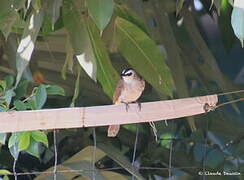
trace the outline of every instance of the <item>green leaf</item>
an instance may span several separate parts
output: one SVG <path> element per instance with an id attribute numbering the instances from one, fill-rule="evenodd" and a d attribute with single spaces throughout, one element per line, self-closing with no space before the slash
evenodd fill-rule
<path id="1" fill-rule="evenodd" d="M 6 174 L 3 178 L 3 180 L 9 180 L 8 176 Z"/>
<path id="2" fill-rule="evenodd" d="M 172 143 L 172 140 L 170 139 L 174 138 L 174 135 L 167 133 L 163 134 L 160 136 L 160 145 L 165 148 L 169 148 L 168 149 L 170 148 L 170 144 Z"/>
<path id="3" fill-rule="evenodd" d="M 101 31 L 105 30 L 104 29 L 108 24 L 112 16 L 113 12 L 114 3 L 113 0 L 86 0 L 87 5 L 89 14 L 92 18 L 99 29 Z"/>
<path id="4" fill-rule="evenodd" d="M 1 1 L 0 12 L 0 29 L 2 32 L 6 40 L 11 31 L 12 27 L 15 23 L 18 18 L 19 17 L 17 12 L 12 6 L 12 2 L 9 0 L 3 0 Z"/>
<path id="5" fill-rule="evenodd" d="M 4 97 L 4 99 L 8 106 L 10 104 L 13 96 L 15 96 L 15 91 L 14 93 L 13 89 L 9 89 L 11 90 L 6 91 Z"/>
<path id="6" fill-rule="evenodd" d="M 30 145 L 29 146 L 25 151 L 31 155 L 37 158 L 40 158 L 40 152 L 39 143 L 33 140 L 33 138 L 31 138 L 30 141 Z"/>
<path id="7" fill-rule="evenodd" d="M 8 141 L 8 148 L 12 147 L 14 144 L 18 143 L 20 135 L 20 133 L 16 132 L 18 133 L 12 133 Z"/>
<path id="8" fill-rule="evenodd" d="M 7 136 L 7 133 L 0 133 L 0 142 L 1 144 L 5 144 Z"/>
<path id="9" fill-rule="evenodd" d="M 37 106 L 36 99 L 35 101 L 36 98 L 35 97 L 27 101 L 27 108 L 32 109 L 30 110 L 35 110 L 39 109 Z"/>
<path id="10" fill-rule="evenodd" d="M 37 142 L 43 143 L 44 145 L 48 147 L 48 141 L 47 136 L 44 132 L 40 131 L 32 131 L 31 133 L 31 137 Z"/>
<path id="11" fill-rule="evenodd" d="M 71 72 L 73 72 L 74 58 L 73 60 L 74 55 L 74 51 L 72 47 L 69 35 L 68 34 L 65 48 L 66 50 L 66 56 L 65 61 L 63 67 L 61 71 L 62 78 L 65 80 L 66 80 L 66 73 L 67 69 Z"/>
<path id="12" fill-rule="evenodd" d="M 0 175 L 7 175 L 11 174 L 11 172 L 7 170 L 3 169 L 0 169 Z"/>
<path id="13" fill-rule="evenodd" d="M 70 107 L 74 107 L 75 105 L 75 101 L 77 98 L 79 94 L 80 86 L 80 78 L 81 68 L 79 67 L 77 67 L 77 76 L 75 84 L 75 88 L 73 97 L 71 102 Z"/>
<path id="14" fill-rule="evenodd" d="M 37 89 L 35 96 L 36 104 L 38 109 L 41 109 L 45 103 L 47 99 L 47 93 L 45 85 L 40 85 Z"/>
<path id="15" fill-rule="evenodd" d="M 18 111 L 23 111 L 27 109 L 27 107 L 25 103 L 19 100 L 15 100 L 17 101 L 14 101 L 14 105 Z"/>
<path id="16" fill-rule="evenodd" d="M 79 13 L 79 9 L 75 6 L 75 1 L 70 1 L 66 0 L 64 1 L 63 12 L 63 19 L 65 27 L 68 31 L 69 35 L 69 39 L 73 48 L 74 53 L 79 63 L 88 75 L 95 81 L 96 81 L 97 71 L 97 66 L 95 56 L 92 50 L 91 42 L 90 41 L 86 27 L 84 23 L 83 16 Z M 68 52 L 66 53 L 70 57 L 66 57 L 71 59 L 72 53 Z M 67 51 L 71 48 L 67 47 Z M 69 20 L 72 19 L 72 21 Z"/>
<path id="17" fill-rule="evenodd" d="M 176 3 L 176 15 L 177 17 L 182 8 L 185 1 L 186 0 L 178 0 Z"/>
<path id="18" fill-rule="evenodd" d="M 13 3 L 12 4 L 14 9 L 18 9 L 19 11 L 20 8 L 24 8 L 25 6 L 26 0 L 13 0 Z"/>
<path id="19" fill-rule="evenodd" d="M 29 82 L 27 80 L 23 79 L 23 81 L 22 79 L 15 90 L 15 94 L 16 93 L 15 99 L 19 99 L 26 96 L 27 92 L 28 84 Z"/>
<path id="20" fill-rule="evenodd" d="M 224 46 L 227 51 L 230 51 L 235 42 L 236 38 L 234 34 L 233 30 L 231 26 L 231 19 L 232 7 L 228 2 L 228 0 L 222 0 L 221 2 L 220 11 L 220 15 L 218 19 L 218 22 L 221 35 Z"/>
<path id="21" fill-rule="evenodd" d="M 97 71 L 97 76 L 98 80 L 101 84 L 105 93 L 110 97 L 112 98 L 113 94 L 116 84 L 119 79 L 119 76 L 113 66 L 111 62 L 107 51 L 100 37 L 99 32 L 97 28 L 93 22 L 88 19 L 86 23 L 87 23 L 87 26 L 90 39 L 97 63 L 98 68 Z"/>
<path id="22" fill-rule="evenodd" d="M 15 144 L 9 148 L 9 152 L 10 152 L 13 158 L 17 160 L 19 155 L 18 144 L 17 142 L 16 144 Z"/>
<path id="23" fill-rule="evenodd" d="M 130 9 L 124 5 L 120 5 L 116 4 L 115 9 L 115 11 L 116 15 L 122 18 L 127 20 L 136 25 L 147 34 L 149 35 L 149 33 L 146 27 L 145 23 L 142 18 L 141 18 L 135 13 Z"/>
<path id="24" fill-rule="evenodd" d="M 65 96 L 65 92 L 63 88 L 57 85 L 49 85 L 48 87 L 47 85 L 46 91 L 48 95 L 60 95 Z"/>
<path id="25" fill-rule="evenodd" d="M 14 10 L 10 10 L 4 14 L 2 12 L 0 15 L 0 29 L 2 32 L 6 40 L 8 37 L 9 33 L 10 33 L 15 22 L 17 21 L 18 17 L 18 13 Z"/>
<path id="26" fill-rule="evenodd" d="M 39 11 L 41 8 L 41 0 L 32 0 L 31 3 L 33 8 L 37 11 Z"/>
<path id="27" fill-rule="evenodd" d="M 81 33 L 83 32 L 83 28 L 84 28 L 81 23 L 80 15 L 77 9 L 72 0 L 64 0 L 63 3 L 64 3 L 62 9 L 62 17 L 64 24 L 65 28 L 67 29 L 72 46 L 75 54 L 81 54 L 83 51 L 83 45 L 81 40 L 83 40 L 82 34 Z M 72 20 L 72 21 L 70 20 L 71 18 Z"/>
<path id="28" fill-rule="evenodd" d="M 54 30 L 54 26 L 60 15 L 60 8 L 62 5 L 62 0 L 54 0 L 46 2 L 48 3 L 46 11 L 48 16 L 51 17 L 52 30 Z"/>
<path id="29" fill-rule="evenodd" d="M 43 13 L 41 10 L 36 12 L 31 13 L 27 23 L 24 30 L 20 43 L 17 50 L 16 57 L 17 76 L 16 79 L 15 87 L 17 87 L 18 84 L 24 71 L 28 65 L 31 58 L 32 53 L 34 49 L 35 43 L 37 37 L 41 26 L 43 21 Z"/>
<path id="30" fill-rule="evenodd" d="M 4 92 L 5 91 L 7 86 L 6 81 L 0 80 L 0 91 L 1 89 L 0 93 L 1 91 Z"/>
<path id="31" fill-rule="evenodd" d="M 7 112 L 8 110 L 8 108 L 0 106 L 0 112 Z"/>
<path id="32" fill-rule="evenodd" d="M 21 132 L 20 139 L 19 137 L 18 151 L 22 151 L 27 149 L 29 147 L 30 143 L 31 132 Z"/>
<path id="33" fill-rule="evenodd" d="M 14 77 L 10 75 L 8 75 L 3 79 L 6 81 L 6 85 L 9 90 L 13 85 L 14 83 Z"/>
<path id="34" fill-rule="evenodd" d="M 168 67 L 165 62 L 165 58 L 158 48 L 153 40 L 146 34 L 140 29 L 137 26 L 126 20 L 118 17 L 115 22 L 116 28 L 116 37 L 118 45 L 119 50 L 126 59 L 136 70 L 140 75 L 156 89 L 160 92 L 172 97 L 173 85 L 173 79 L 170 71 Z"/>
<path id="35" fill-rule="evenodd" d="M 234 5 L 231 17 L 231 21 L 232 27 L 237 38 L 240 40 L 242 47 L 244 47 L 243 41 L 244 39 L 244 7 L 243 0 L 235 0 L 234 3 Z"/>

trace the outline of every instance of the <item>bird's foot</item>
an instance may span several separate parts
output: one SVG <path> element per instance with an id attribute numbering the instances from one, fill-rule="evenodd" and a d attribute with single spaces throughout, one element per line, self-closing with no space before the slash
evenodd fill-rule
<path id="1" fill-rule="evenodd" d="M 128 112 L 129 106 L 129 104 L 127 103 L 125 103 L 126 108 L 126 112 Z"/>
<path id="2" fill-rule="evenodd" d="M 138 106 L 138 110 L 141 111 L 141 103 L 138 101 L 136 101 L 136 102 Z"/>

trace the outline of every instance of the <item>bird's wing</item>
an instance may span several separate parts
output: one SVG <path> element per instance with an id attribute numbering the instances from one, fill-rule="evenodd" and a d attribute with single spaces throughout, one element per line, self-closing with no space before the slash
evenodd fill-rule
<path id="1" fill-rule="evenodd" d="M 122 79 L 120 80 L 119 81 L 116 88 L 114 93 L 113 96 L 113 104 L 119 103 L 117 101 L 119 97 L 121 94 L 121 92 L 123 88 L 123 80 Z"/>

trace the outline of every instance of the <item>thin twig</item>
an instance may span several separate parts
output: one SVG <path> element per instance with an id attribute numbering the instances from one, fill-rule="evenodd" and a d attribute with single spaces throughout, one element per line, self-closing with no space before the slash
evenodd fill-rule
<path id="1" fill-rule="evenodd" d="M 207 171 L 206 170 L 206 163 L 207 149 L 207 140 L 208 126 L 208 118 L 206 121 L 206 131 L 204 139 L 204 152 L 203 167 L 203 172 Z M 203 180 L 206 180 L 206 176 L 204 172 L 203 175 Z"/>
<path id="2" fill-rule="evenodd" d="M 218 108 L 225 105 L 235 103 L 240 101 L 244 101 L 244 98 L 240 98 L 235 100 L 234 100 L 223 103 L 216 106 L 215 108 Z"/>
<path id="3" fill-rule="evenodd" d="M 138 142 L 139 128 L 137 123 L 136 135 L 134 145 L 133 155 L 132 160 L 132 166 L 134 167 L 135 160 L 136 156 L 137 146 Z M 132 174 L 132 180 L 136 179 L 135 178 L 134 174 L 133 176 Z"/>
<path id="4" fill-rule="evenodd" d="M 172 170 L 171 172 L 172 166 L 172 153 L 173 145 L 173 141 L 172 139 L 170 143 L 170 147 L 169 160 L 169 167 L 168 172 L 169 180 L 172 175 Z"/>
<path id="5" fill-rule="evenodd" d="M 53 133 L 54 149 L 54 170 L 53 168 L 54 180 L 58 179 L 57 178 L 57 157 L 58 159 L 57 149 L 56 134 L 56 130 L 54 130 Z"/>
<path id="6" fill-rule="evenodd" d="M 17 158 L 14 158 L 13 169 L 13 173 L 15 180 L 17 180 L 17 176 L 18 176 L 16 172 L 16 168 Z"/>
<path id="7" fill-rule="evenodd" d="M 92 167 L 93 171 L 92 172 L 93 180 L 97 179 L 96 178 L 95 162 L 96 160 L 96 150 L 97 146 L 96 141 L 96 132 L 94 127 L 93 129 L 93 136 L 94 146 L 93 150 L 92 163 Z"/>
<path id="8" fill-rule="evenodd" d="M 232 94 L 244 93 L 244 89 L 240 90 L 228 92 L 220 93 L 216 95 L 221 96 Z"/>
<path id="9" fill-rule="evenodd" d="M 36 175 L 49 174 L 53 174 L 53 171 L 47 171 L 41 172 L 35 171 L 33 172 L 24 172 L 16 173 L 16 177 L 17 176 Z M 78 170 L 71 169 L 67 170 L 57 170 L 57 173 L 77 173 L 93 171 L 93 169 L 88 169 Z M 140 167 L 139 170 L 167 170 L 170 168 L 164 167 L 165 168 L 156 167 Z M 114 167 L 112 168 L 108 168 L 98 169 L 98 171 L 109 171 L 118 170 L 122 170 L 125 168 L 121 167 Z M 174 167 L 174 169 L 199 169 L 200 167 L 191 166 L 188 166 L 184 167 Z M 4 174 L 4 173 L 1 175 L 5 175 L 14 176 L 15 174 L 13 173 L 8 173 Z"/>

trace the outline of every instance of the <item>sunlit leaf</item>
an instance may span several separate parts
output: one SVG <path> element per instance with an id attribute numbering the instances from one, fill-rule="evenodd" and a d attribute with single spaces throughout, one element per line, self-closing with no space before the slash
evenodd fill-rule
<path id="1" fill-rule="evenodd" d="M 18 144 L 18 143 L 14 144 L 13 146 L 9 147 L 9 151 L 11 154 L 13 158 L 17 160 L 19 155 Z"/>
<path id="2" fill-rule="evenodd" d="M 244 5 L 243 0 L 235 0 L 234 3 L 234 5 L 231 17 L 231 21 L 232 27 L 237 38 L 240 40 L 242 47 L 244 46 L 243 42 L 244 38 Z"/>
<path id="3" fill-rule="evenodd" d="M 9 180 L 8 176 L 6 174 L 3 178 L 3 180 Z"/>
<path id="4" fill-rule="evenodd" d="M 43 13 L 40 9 L 40 11 L 34 12 L 31 14 L 27 24 L 25 28 L 19 45 L 17 51 L 16 56 L 16 60 L 17 74 L 15 87 L 17 87 L 18 84 L 24 71 L 28 65 L 31 58 L 32 53 L 34 49 L 36 39 L 38 35 L 40 28 L 42 24 L 43 18 Z"/>
<path id="5" fill-rule="evenodd" d="M 27 149 L 28 148 L 30 144 L 30 140 L 31 134 L 30 132 L 22 132 L 19 138 L 18 151 L 22 151 Z"/>
<path id="6" fill-rule="evenodd" d="M 129 63 L 136 69 L 138 73 L 142 75 L 144 79 L 148 82 L 160 92 L 162 92 L 169 96 L 172 96 L 173 85 L 173 81 L 171 73 L 168 67 L 165 62 L 165 58 L 156 45 L 154 41 L 149 38 L 147 34 L 146 34 L 135 25 L 126 20 L 121 18 L 117 18 L 115 23 L 116 25 L 116 36 L 119 50 Z"/>
<path id="7" fill-rule="evenodd" d="M 11 147 L 19 141 L 20 133 L 12 133 L 8 141 L 8 147 L 10 148 Z"/>
<path id="8" fill-rule="evenodd" d="M 170 147 L 170 145 L 172 142 L 173 137 L 174 139 L 174 135 L 167 133 L 163 134 L 160 136 L 160 144 L 161 146 L 169 149 Z"/>
<path id="9" fill-rule="evenodd" d="M 69 35 L 67 40 L 70 40 L 75 54 L 78 61 L 81 66 L 85 71 L 92 79 L 96 81 L 97 67 L 95 58 L 94 53 L 93 53 L 91 44 L 85 24 L 83 18 L 79 12 L 79 11 L 75 5 L 75 1 L 69 1 L 65 0 L 64 2 L 63 9 L 63 15 L 62 15 L 65 27 L 68 31 Z"/>
<path id="10" fill-rule="evenodd" d="M 87 5 L 88 9 L 88 11 L 90 15 L 101 32 L 106 27 L 110 20 L 112 16 L 113 12 L 114 3 L 113 0 L 86 0 Z"/>
<path id="11" fill-rule="evenodd" d="M 94 53 L 96 58 L 98 68 L 97 71 L 97 76 L 98 80 L 101 84 L 105 93 L 112 98 L 113 94 L 116 84 L 119 79 L 119 77 L 117 73 L 113 67 L 109 58 L 109 56 L 107 50 L 106 51 L 105 46 L 102 41 L 99 34 L 99 31 L 93 22 L 88 19 L 87 22 L 87 26 L 89 35 L 93 50 Z"/>
<path id="12" fill-rule="evenodd" d="M 5 144 L 7 136 L 7 133 L 0 133 L 0 142 L 1 144 Z"/>
<path id="13" fill-rule="evenodd" d="M 0 169 L 0 175 L 6 175 L 11 174 L 11 172 L 7 170 L 3 169 Z"/>
<path id="14" fill-rule="evenodd" d="M 37 142 L 43 143 L 44 145 L 48 147 L 48 141 L 47 136 L 44 132 L 40 131 L 32 131 L 31 133 L 31 137 Z"/>
<path id="15" fill-rule="evenodd" d="M 51 17 L 52 30 L 53 28 L 54 30 L 54 26 L 60 15 L 60 9 L 63 1 L 61 0 L 51 0 L 53 1 L 48 1 L 47 9 L 46 10 L 49 17 Z"/>
<path id="16" fill-rule="evenodd" d="M 35 97 L 36 103 L 38 109 L 41 109 L 45 103 L 47 98 L 47 93 L 45 85 L 40 85 L 37 89 Z"/>

